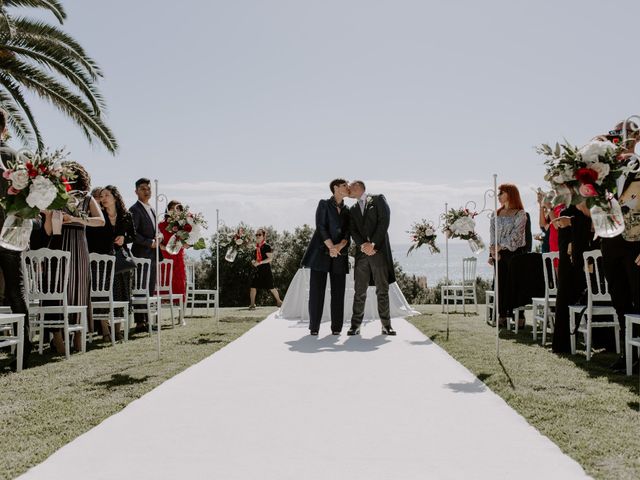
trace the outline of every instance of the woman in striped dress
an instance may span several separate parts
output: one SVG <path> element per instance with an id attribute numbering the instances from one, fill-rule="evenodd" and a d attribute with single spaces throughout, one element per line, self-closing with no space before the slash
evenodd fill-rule
<path id="1" fill-rule="evenodd" d="M 88 329 L 91 333 L 94 329 L 91 312 L 89 254 L 85 230 L 87 226 L 94 227 L 104 226 L 105 221 L 102 212 L 96 200 L 89 194 L 90 188 L 90 177 L 84 167 L 76 162 L 68 161 L 62 163 L 77 176 L 72 184 L 74 189 L 70 194 L 76 201 L 76 207 L 66 207 L 61 211 L 50 211 L 46 212 L 45 229 L 50 238 L 49 249 L 65 250 L 71 253 L 69 278 L 67 290 L 68 305 L 87 306 Z M 58 353 L 64 353 L 64 343 L 61 330 L 54 331 L 52 344 Z M 81 335 L 75 335 L 74 344 L 76 350 L 80 350 Z M 78 314 L 70 315 L 69 323 L 78 323 L 80 319 Z"/>

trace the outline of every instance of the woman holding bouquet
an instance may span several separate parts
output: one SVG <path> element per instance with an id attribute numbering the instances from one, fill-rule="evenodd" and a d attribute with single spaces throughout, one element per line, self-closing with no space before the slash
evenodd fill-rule
<path id="1" fill-rule="evenodd" d="M 509 265 L 512 258 L 526 252 L 526 232 L 527 218 L 518 189 L 514 184 L 501 184 L 498 190 L 498 199 L 501 205 L 497 211 L 497 221 L 498 225 L 497 246 L 496 250 L 495 216 L 493 214 L 490 223 L 491 248 L 489 262 L 496 267 L 498 274 L 498 285 L 494 285 L 494 289 L 498 292 L 499 302 L 498 309 L 500 326 L 506 325 L 506 317 L 511 315 L 508 305 L 509 301 L 507 297 L 508 273 Z M 519 320 L 520 326 L 524 324 L 524 320 Z"/>
<path id="2" fill-rule="evenodd" d="M 163 236 L 163 240 L 160 246 L 164 259 L 168 259 L 173 261 L 172 290 L 172 294 L 179 294 L 183 296 L 183 302 L 186 302 L 186 269 L 184 255 L 185 257 L 185 247 L 181 247 L 177 253 L 172 254 L 167 251 L 167 245 L 175 232 L 169 230 L 169 224 L 170 217 L 174 213 L 182 212 L 184 208 L 182 204 L 175 200 L 173 200 L 168 203 L 164 221 L 159 223 L 158 228 Z"/>
<path id="3" fill-rule="evenodd" d="M 282 306 L 282 302 L 279 296 L 278 290 L 274 286 L 274 281 L 271 267 L 271 263 L 273 259 L 272 247 L 266 243 L 266 231 L 260 228 L 256 233 L 256 245 L 255 258 L 251 264 L 255 267 L 250 286 L 250 305 L 249 309 L 252 310 L 256 308 L 255 302 L 257 289 L 268 289 L 275 299 L 278 307 Z"/>
<path id="4" fill-rule="evenodd" d="M 91 312 L 89 254 L 86 237 L 86 227 L 99 227 L 104 225 L 105 221 L 97 201 L 89 194 L 90 188 L 90 177 L 84 167 L 76 162 L 66 161 L 62 164 L 75 175 L 75 180 L 72 184 L 74 190 L 69 192 L 76 202 L 75 208 L 67 206 L 62 211 L 47 211 L 45 221 L 45 231 L 51 238 L 49 244 L 50 249 L 67 251 L 71 253 L 69 278 L 67 291 L 68 305 L 87 306 L 87 325 L 90 332 L 94 331 L 93 321 Z M 58 353 L 64 353 L 64 343 L 61 331 L 57 329 L 54 333 L 52 345 Z M 81 335 L 75 335 L 74 340 L 76 350 L 80 350 Z M 70 315 L 70 322 L 79 322 L 78 314 Z"/>

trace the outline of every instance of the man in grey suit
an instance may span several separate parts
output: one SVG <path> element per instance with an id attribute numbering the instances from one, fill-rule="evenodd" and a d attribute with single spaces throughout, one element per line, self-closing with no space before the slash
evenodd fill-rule
<path id="1" fill-rule="evenodd" d="M 350 328 L 346 335 L 356 335 L 360 333 L 360 327 L 363 319 L 367 293 L 367 289 L 372 279 L 376 287 L 378 310 L 382 325 L 382 335 L 395 335 L 396 333 L 391 326 L 390 319 L 389 294 L 389 284 L 395 281 L 393 262 L 388 234 L 388 230 L 390 222 L 390 209 L 383 195 L 367 195 L 364 181 L 356 180 L 349 185 L 350 192 L 349 196 L 357 201 L 350 209 L 350 232 L 356 246 L 356 252 L 354 274 L 354 292 L 353 313 Z"/>

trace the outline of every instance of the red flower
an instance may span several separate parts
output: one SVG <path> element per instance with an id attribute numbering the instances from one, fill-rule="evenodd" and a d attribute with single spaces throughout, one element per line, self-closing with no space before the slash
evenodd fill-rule
<path id="1" fill-rule="evenodd" d="M 184 230 L 187 232 L 191 232 L 193 227 L 191 226 L 193 225 L 187 224 L 184 226 Z"/>
<path id="2" fill-rule="evenodd" d="M 65 187 L 65 191 L 68 192 L 72 190 L 72 188 L 70 184 L 65 180 L 63 183 Z"/>
<path id="3" fill-rule="evenodd" d="M 575 177 L 580 183 L 585 184 L 593 184 L 598 178 L 598 172 L 592 169 L 588 168 L 579 168 L 575 173 Z"/>
<path id="4" fill-rule="evenodd" d="M 579 193 L 584 197 L 596 197 L 598 194 L 595 188 L 592 184 L 582 184 L 579 189 Z"/>

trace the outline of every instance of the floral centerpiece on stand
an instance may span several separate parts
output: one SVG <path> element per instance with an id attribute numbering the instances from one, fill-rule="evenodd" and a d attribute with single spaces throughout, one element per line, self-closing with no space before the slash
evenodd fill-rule
<path id="1" fill-rule="evenodd" d="M 556 143 L 554 148 L 546 144 L 537 147 L 536 151 L 545 157 L 546 174 L 545 178 L 551 185 L 554 192 L 553 205 L 574 205 L 584 202 L 590 210 L 596 233 L 599 237 L 609 237 L 616 236 L 624 230 L 624 223 L 620 207 L 614 196 L 617 190 L 617 179 L 629 168 L 617 159 L 623 151 L 623 146 L 608 141 L 595 140 L 580 148 L 566 142 L 562 144 Z"/>
<path id="2" fill-rule="evenodd" d="M 205 249 L 205 243 L 202 229 L 206 228 L 207 224 L 202 214 L 190 212 L 187 205 L 183 210 L 174 210 L 169 216 L 167 220 L 167 229 L 172 235 L 167 243 L 166 248 L 167 252 L 171 254 L 177 254 L 184 246 L 191 246 L 196 250 Z"/>
<path id="3" fill-rule="evenodd" d="M 413 250 L 418 248 L 426 244 L 432 254 L 440 253 L 440 249 L 436 246 L 435 241 L 437 237 L 436 230 L 432 222 L 422 219 L 422 221 L 413 224 L 411 230 L 407 232 L 411 235 L 412 244 L 407 253 L 408 256 Z"/>
<path id="4" fill-rule="evenodd" d="M 442 216 L 443 223 L 442 232 L 449 238 L 457 238 L 467 240 L 471 249 L 474 254 L 478 254 L 484 250 L 484 244 L 480 236 L 475 232 L 476 224 L 474 218 L 478 213 L 462 207 L 457 209 L 451 209 Z"/>
<path id="5" fill-rule="evenodd" d="M 0 246 L 15 251 L 21 251 L 27 248 L 32 228 L 31 220 L 37 217 L 43 210 L 60 210 L 69 204 L 71 197 L 69 193 L 72 189 L 70 183 L 75 177 L 61 162 L 67 156 L 61 149 L 53 152 L 33 153 L 25 151 L 17 152 L 4 148 L 3 150 L 13 158 L 6 161 L 2 175 L 4 179 L 8 184 L 7 194 L 4 198 L 0 199 L 0 203 L 5 212 L 6 218 L 0 236 Z"/>
<path id="6" fill-rule="evenodd" d="M 247 248 L 249 244 L 249 238 L 244 228 L 239 226 L 235 233 L 227 235 L 226 242 L 222 246 L 227 248 L 225 259 L 229 262 L 234 262 L 237 256 L 239 251 Z"/>

